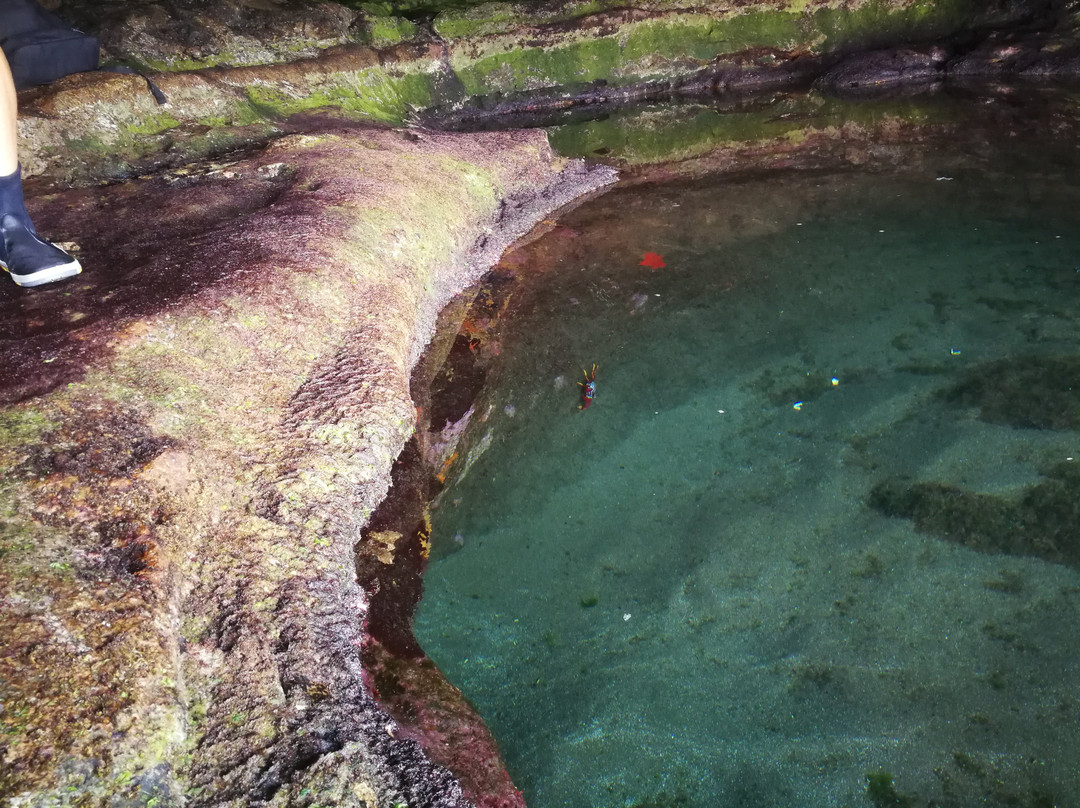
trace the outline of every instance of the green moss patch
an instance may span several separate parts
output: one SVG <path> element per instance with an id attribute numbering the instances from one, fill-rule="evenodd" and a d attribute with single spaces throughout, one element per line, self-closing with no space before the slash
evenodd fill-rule
<path id="1" fill-rule="evenodd" d="M 131 135 L 137 136 L 144 135 L 152 135 L 180 125 L 180 121 L 172 115 L 165 112 L 143 118 L 127 127 L 127 132 Z"/>
<path id="2" fill-rule="evenodd" d="M 518 92 L 601 80 L 616 85 L 675 77 L 725 58 L 763 48 L 790 54 L 814 54 L 926 40 L 946 36 L 987 18 L 1003 22 L 1011 12 L 977 4 L 970 0 L 913 0 L 903 3 L 869 0 L 860 4 L 839 6 L 797 2 L 781 7 L 752 4 L 735 9 L 707 7 L 667 11 L 661 3 L 650 17 L 631 19 L 615 14 L 596 13 L 597 4 L 581 4 L 558 13 L 507 3 L 495 3 L 440 15 L 434 23 L 437 31 L 452 42 L 454 69 L 470 95 Z M 566 15 L 581 13 L 581 18 L 568 25 Z"/>
<path id="3" fill-rule="evenodd" d="M 790 50 L 811 45 L 804 27 L 802 15 L 783 11 L 757 11 L 719 16 L 707 15 L 681 15 L 635 25 L 626 35 L 623 56 L 630 65 L 659 57 L 669 60 L 687 58 L 706 63 L 722 55 L 738 53 L 751 48 L 762 47 Z"/>
<path id="4" fill-rule="evenodd" d="M 35 443 L 40 440 L 41 436 L 55 426 L 55 422 L 41 413 L 30 408 L 14 408 L 0 411 L 0 451 L 16 448 Z"/>
<path id="5" fill-rule="evenodd" d="M 612 38 L 583 39 L 543 48 L 516 48 L 511 46 L 492 55 L 474 60 L 457 56 L 453 59 L 453 67 L 467 94 L 477 96 L 537 89 L 559 85 L 577 85 L 613 78 L 621 62 L 619 44 Z"/>
<path id="6" fill-rule="evenodd" d="M 433 103 L 434 93 L 431 78 L 426 74 L 415 72 L 393 75 L 380 68 L 372 68 L 351 74 L 338 74 L 302 92 L 271 84 L 251 85 L 244 90 L 253 107 L 264 117 L 283 117 L 301 112 L 330 107 L 341 109 L 352 117 L 401 124 L 411 109 L 425 108 Z"/>
<path id="7" fill-rule="evenodd" d="M 897 792 L 893 781 L 893 777 L 888 771 L 880 770 L 866 774 L 866 796 L 876 808 L 885 808 L 889 806 L 895 806 L 899 808 L 914 808 L 916 801 L 914 797 Z"/>
<path id="8" fill-rule="evenodd" d="M 598 81 L 619 85 L 682 75 L 700 68 L 720 56 L 741 52 L 752 47 L 774 47 L 785 51 L 809 45 L 798 15 L 784 12 L 715 15 L 673 14 L 656 19 L 620 24 L 613 33 L 610 26 L 584 27 L 578 30 L 544 37 L 541 46 L 526 34 L 502 36 L 480 42 L 472 42 L 453 47 L 452 66 L 469 95 L 517 92 L 555 86 L 569 86 Z"/>
<path id="9" fill-rule="evenodd" d="M 418 29 L 415 23 L 401 17 L 393 16 L 376 16 L 369 19 L 369 31 L 370 43 L 375 47 L 384 47 L 402 42 L 416 36 Z"/>

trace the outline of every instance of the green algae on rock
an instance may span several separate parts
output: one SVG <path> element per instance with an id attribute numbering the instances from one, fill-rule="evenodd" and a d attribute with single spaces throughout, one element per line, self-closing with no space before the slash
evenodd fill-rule
<path id="1" fill-rule="evenodd" d="M 575 17 L 572 25 L 556 16 L 549 21 L 529 7 L 498 4 L 445 12 L 435 20 L 435 29 L 450 40 L 450 64 L 470 95 L 502 94 L 600 81 L 613 86 L 676 78 L 755 49 L 772 49 L 788 58 L 797 54 L 823 54 L 900 42 L 919 42 L 952 35 L 971 28 L 1017 21 L 1017 11 L 1004 4 L 988 6 L 963 0 L 892 2 L 866 1 L 837 8 L 828 3 L 756 3 L 735 7 L 708 3 L 604 12 Z"/>
<path id="2" fill-rule="evenodd" d="M 534 222 L 576 195 L 611 181 L 612 175 L 554 157 L 540 132 L 414 138 L 400 132 L 340 125 L 295 135 L 252 157 L 160 177 L 30 199 L 39 227 L 60 228 L 83 247 L 85 272 L 75 282 L 36 292 L 24 317 L 18 289 L 0 289 L 5 322 L 2 460 L 0 594 L 8 605 L 0 617 L 4 766 L 0 792 L 38 805 L 77 792 L 88 805 L 128 800 L 199 805 L 277 801 L 463 806 L 459 787 L 379 710 L 361 681 L 359 646 L 367 603 L 355 580 L 352 549 L 361 526 L 386 492 L 391 467 L 416 420 L 407 378 L 442 306 Z"/>
<path id="3" fill-rule="evenodd" d="M 1080 542 L 1076 537 L 1075 527 L 1080 516 L 1080 473 L 1075 462 L 1065 461 L 1046 469 L 1042 480 L 1012 496 L 975 493 L 951 484 L 890 479 L 877 484 L 870 493 L 870 505 L 885 515 L 911 519 L 916 529 L 982 552 L 1032 556 L 1080 568 Z"/>
<path id="4" fill-rule="evenodd" d="M 279 136 L 292 129 L 285 121 L 288 116 L 314 110 L 331 110 L 340 117 L 357 121 L 400 123 L 413 111 L 436 102 L 439 84 L 430 69 L 438 62 L 428 48 L 421 46 L 378 52 L 366 47 L 354 46 L 328 50 L 315 57 L 285 64 L 238 68 L 217 68 L 187 73 L 161 74 L 154 81 L 168 100 L 167 109 L 157 103 L 140 76 L 107 73 L 83 74 L 66 78 L 46 92 L 30 92 L 21 102 L 19 123 L 20 153 L 27 175 L 44 174 L 84 183 L 101 175 L 128 175 L 149 160 L 177 166 L 202 150 L 219 153 L 234 145 L 264 143 L 272 135 Z"/>
<path id="5" fill-rule="evenodd" d="M 545 94 L 548 103 L 583 103 L 597 95 L 624 99 L 674 91 L 700 96 L 753 85 L 803 87 L 832 62 L 860 49 L 894 47 L 959 37 L 987 38 L 987 33 L 1023 22 L 1051 26 L 1052 13 L 1033 21 L 1027 10 L 1001 0 L 986 5 L 967 0 L 864 0 L 854 3 L 768 1 L 742 4 L 644 2 L 628 9 L 607 0 L 560 4 L 349 4 L 293 2 L 281 4 L 279 36 L 274 37 L 267 7 L 199 11 L 188 32 L 199 44 L 179 46 L 167 35 L 178 23 L 158 7 L 129 12 L 141 21 L 129 33 L 120 10 L 98 14 L 79 0 L 66 0 L 73 21 L 88 20 L 113 58 L 150 69 L 169 106 L 162 110 L 139 75 L 96 74 L 68 77 L 46 92 L 32 91 L 22 99 L 19 141 L 26 174 L 80 182 L 139 173 L 149 165 L 178 165 L 199 155 L 218 155 L 235 146 L 258 144 L 289 131 L 288 115 L 317 112 L 358 120 L 404 124 L 433 111 L 487 109 L 503 100 Z M 1080 72 L 1080 60 L 1069 61 L 1071 38 L 1030 44 L 1019 49 L 1040 59 L 994 56 L 1002 48 L 990 40 L 985 54 L 964 67 L 965 72 L 1011 75 L 1026 71 Z M 438 11 L 430 24 L 416 16 Z"/>

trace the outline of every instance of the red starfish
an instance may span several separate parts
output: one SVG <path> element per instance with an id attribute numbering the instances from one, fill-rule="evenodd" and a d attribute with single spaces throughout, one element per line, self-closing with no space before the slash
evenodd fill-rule
<path id="1" fill-rule="evenodd" d="M 661 256 L 655 252 L 646 252 L 644 255 L 642 260 L 639 265 L 648 267 L 654 269 L 664 268 L 666 265 Z"/>

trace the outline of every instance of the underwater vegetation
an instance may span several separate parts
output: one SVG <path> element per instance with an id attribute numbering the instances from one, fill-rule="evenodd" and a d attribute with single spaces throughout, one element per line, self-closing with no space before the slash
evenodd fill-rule
<path id="1" fill-rule="evenodd" d="M 885 808 L 889 806 L 900 806 L 904 808 L 913 808 L 915 801 L 910 795 L 901 794 L 896 791 L 893 775 L 883 769 L 875 772 L 867 773 L 866 778 L 867 783 L 866 796 L 877 808 Z"/>
<path id="2" fill-rule="evenodd" d="M 866 773 L 865 798 L 877 808 L 950 808 L 972 797 L 985 804 L 1013 808 L 1053 808 L 1062 805 L 1054 795 L 1042 788 L 1027 789 L 1014 786 L 1000 779 L 997 772 L 964 753 L 958 751 L 953 753 L 951 764 L 934 770 L 942 784 L 943 799 L 927 800 L 913 793 L 897 791 L 892 773 L 883 769 Z"/>
<path id="3" fill-rule="evenodd" d="M 1075 528 L 1080 521 L 1080 465 L 1065 460 L 1044 471 L 1044 480 L 1026 488 L 1015 501 L 1002 496 L 972 493 L 953 485 L 937 482 L 913 482 L 892 477 L 871 489 L 869 504 L 884 515 L 911 519 L 916 529 L 982 552 L 1034 556 L 1053 562 L 1080 568 L 1080 539 Z"/>
<path id="4" fill-rule="evenodd" d="M 665 792 L 661 792 L 654 797 L 645 801 L 635 803 L 629 808 L 685 808 L 689 803 L 688 797 L 684 794 L 680 792 L 670 795 Z"/>
<path id="5" fill-rule="evenodd" d="M 962 406 L 979 408 L 979 418 L 987 422 L 1021 428 L 1056 429 L 1080 429 L 1080 356 L 1058 357 L 1024 357 L 1003 359 L 979 365 L 961 382 L 943 394 L 944 400 Z"/>
<path id="6" fill-rule="evenodd" d="M 1068 459 L 1044 468 L 1041 481 L 1012 496 L 973 493 L 951 484 L 892 477 L 877 484 L 870 492 L 869 505 L 884 515 L 912 519 L 916 529 L 983 552 L 1034 556 L 1053 562 L 1080 568 L 1080 539 L 1075 528 L 1080 522 L 1080 464 Z M 974 368 L 964 379 L 941 394 L 942 401 L 964 407 L 977 408 L 980 420 L 1016 428 L 1068 430 L 1080 428 L 1080 356 L 1010 358 L 984 363 Z"/>

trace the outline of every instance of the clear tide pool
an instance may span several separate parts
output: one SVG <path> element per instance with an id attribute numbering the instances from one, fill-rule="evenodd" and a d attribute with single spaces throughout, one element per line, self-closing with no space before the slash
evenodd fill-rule
<path id="1" fill-rule="evenodd" d="M 780 175 L 617 189 L 571 214 L 526 252 L 546 280 L 502 336 L 500 387 L 491 394 L 487 451 L 440 498 L 435 514 L 435 551 L 416 625 L 421 644 L 487 719 L 531 808 L 800 806 L 1080 806 L 1080 511 L 1068 511 L 1080 481 L 1080 362 L 1080 186 L 1072 169 L 1036 175 L 936 167 L 900 173 Z M 578 412 L 578 381 L 593 362 L 599 366 L 596 404 Z M 662 255 L 663 269 L 639 264 L 648 251 Z"/>

